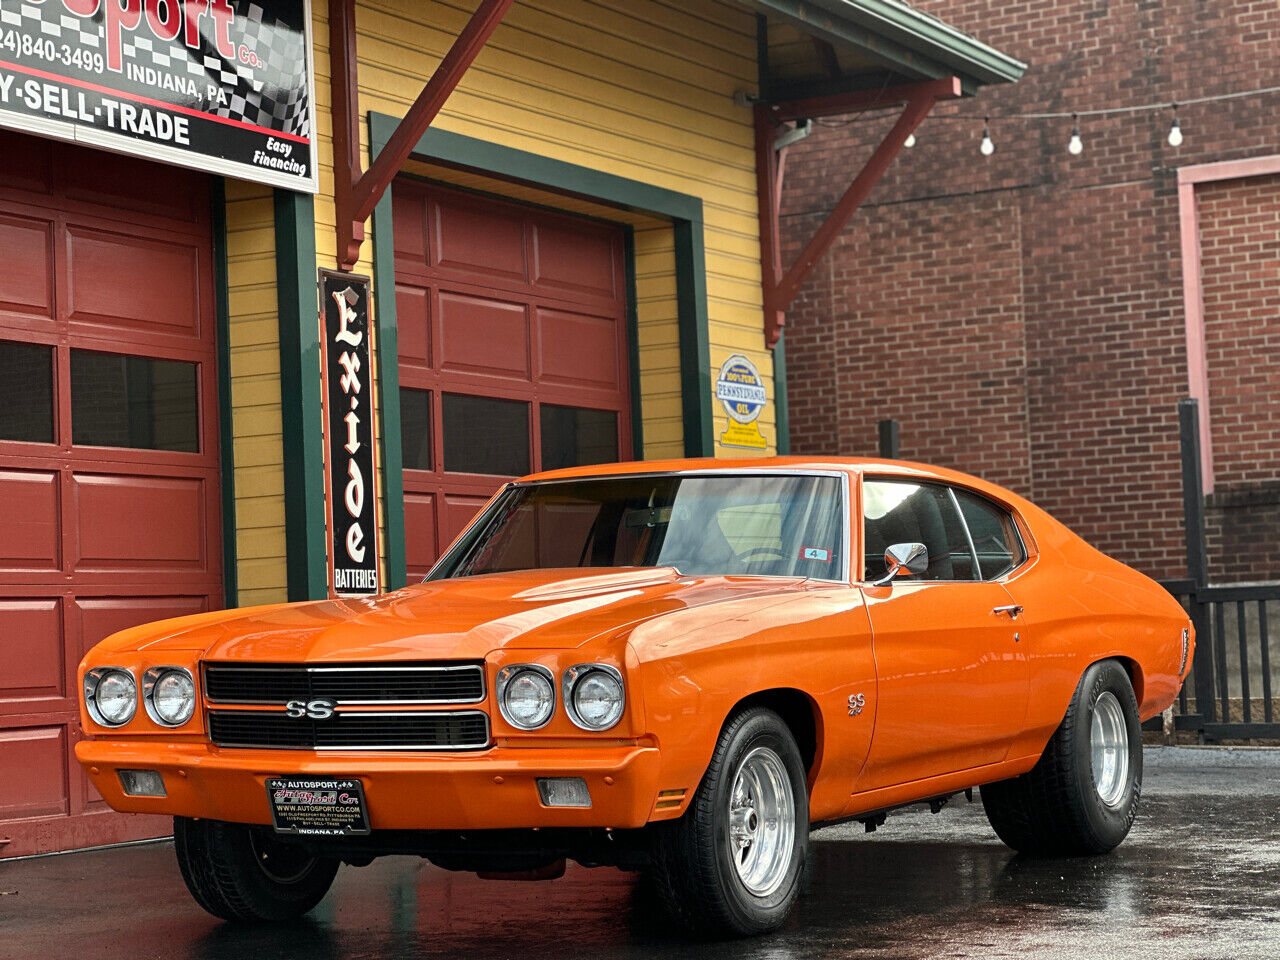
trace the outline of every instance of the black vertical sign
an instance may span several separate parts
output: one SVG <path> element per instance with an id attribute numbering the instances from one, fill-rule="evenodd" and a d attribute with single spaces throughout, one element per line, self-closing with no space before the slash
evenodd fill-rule
<path id="1" fill-rule="evenodd" d="M 332 591 L 339 596 L 368 596 L 379 591 L 373 424 L 374 411 L 369 314 L 369 281 L 367 277 L 321 270 L 320 283 L 325 336 L 324 359 L 327 428 L 328 502 Z"/>

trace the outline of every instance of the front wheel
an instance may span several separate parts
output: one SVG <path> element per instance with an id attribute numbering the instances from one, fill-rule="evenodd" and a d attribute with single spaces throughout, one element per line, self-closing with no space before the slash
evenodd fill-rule
<path id="1" fill-rule="evenodd" d="M 1142 779 L 1142 746 L 1137 703 L 1130 677 L 1117 661 L 1109 660 L 1091 665 L 1080 681 L 1065 716 L 1033 770 L 1019 777 L 981 787 L 981 798 L 989 820 L 1001 840 L 1019 852 L 1032 856 L 1105 854 L 1119 845 L 1128 833 L 1136 814 Z"/>
<path id="2" fill-rule="evenodd" d="M 224 920 L 257 922 L 295 919 L 314 908 L 329 890 L 339 865 L 336 860 L 312 855 L 299 845 L 277 839 L 268 829 L 215 821 L 175 817 L 174 829 L 177 858 L 184 881 L 197 903 L 206 911 Z"/>
<path id="3" fill-rule="evenodd" d="M 785 920 L 797 899 L 808 846 L 808 800 L 804 764 L 792 733 L 778 714 L 763 708 L 751 708 L 733 716 L 721 732 L 711 763 L 686 813 L 677 821 L 656 828 L 651 879 L 668 913 L 689 932 L 713 936 L 757 934 L 778 928 Z"/>

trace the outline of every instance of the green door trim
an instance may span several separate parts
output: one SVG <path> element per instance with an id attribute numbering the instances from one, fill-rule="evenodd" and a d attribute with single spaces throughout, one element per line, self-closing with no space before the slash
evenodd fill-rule
<path id="1" fill-rule="evenodd" d="M 703 210 L 701 198 L 433 127 L 419 140 L 412 155 L 427 161 L 475 171 L 629 211 L 671 220 L 675 243 L 677 300 L 684 453 L 690 457 L 713 457 L 714 444 Z M 373 296 L 381 388 L 383 477 L 389 585 L 393 589 L 405 583 L 405 543 L 396 328 L 393 214 L 389 192 L 384 195 L 373 215 L 374 287 Z M 637 458 L 643 454 L 635 310 L 633 242 L 627 250 L 631 346 L 633 447 Z M 400 122 L 396 117 L 372 111 L 368 116 L 371 155 L 377 157 Z"/>
<path id="2" fill-rule="evenodd" d="M 279 337 L 282 445 L 284 478 L 287 585 L 289 601 L 322 599 L 328 596 L 320 353 L 314 201 L 312 196 L 276 188 L 274 198 L 276 266 Z"/>
<path id="3" fill-rule="evenodd" d="M 785 334 L 780 335 L 773 351 L 775 397 L 777 449 L 778 456 L 786 456 L 791 454 L 790 443 L 788 392 Z"/>
<path id="4" fill-rule="evenodd" d="M 398 334 L 395 299 L 395 269 L 392 197 L 388 189 L 376 206 L 372 217 L 373 273 L 373 319 L 375 334 L 378 400 L 381 413 L 380 433 L 386 562 L 386 588 L 394 590 L 407 584 L 406 538 L 404 512 L 403 463 L 398 366 Z M 381 296 L 383 290 L 391 292 L 390 296 Z"/>
<path id="5" fill-rule="evenodd" d="M 223 605 L 227 608 L 238 607 L 238 568 L 234 457 L 234 439 L 230 352 L 229 281 L 225 181 L 215 176 L 212 180 L 212 243 L 215 295 L 219 428 L 220 483 L 223 573 Z"/>

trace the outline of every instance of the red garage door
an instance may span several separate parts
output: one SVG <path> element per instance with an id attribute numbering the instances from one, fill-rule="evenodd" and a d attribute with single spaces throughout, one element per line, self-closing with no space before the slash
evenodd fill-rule
<path id="1" fill-rule="evenodd" d="M 397 291 L 396 295 L 404 468 L 407 567 L 411 578 L 425 573 L 437 556 L 503 481 L 532 471 L 631 458 L 623 232 L 616 226 L 400 179 L 393 187 Z"/>
<path id="2" fill-rule="evenodd" d="M 195 174 L 5 132 L 0 158 L 0 426 L 0 831 L 0 857 L 168 832 L 167 821 L 111 814 L 74 761 L 73 748 L 79 733 L 76 668 L 85 651 L 104 636 L 133 624 L 216 608 L 222 604 L 214 326 L 208 180 Z"/>

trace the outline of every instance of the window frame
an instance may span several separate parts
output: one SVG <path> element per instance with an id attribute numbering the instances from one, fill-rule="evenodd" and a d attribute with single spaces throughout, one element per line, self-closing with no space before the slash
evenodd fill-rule
<path id="1" fill-rule="evenodd" d="M 859 585 L 869 586 L 873 583 L 866 575 L 865 542 L 866 538 L 863 487 L 866 482 L 881 482 L 939 486 L 945 489 L 964 531 L 974 568 L 980 574 L 980 578 L 962 579 L 942 579 L 911 581 L 915 585 L 1000 583 L 1019 573 L 1034 558 L 1023 532 L 1026 523 L 1019 513 L 1009 505 L 971 487 L 939 478 L 888 474 L 862 474 L 859 479 L 858 492 L 858 518 L 857 539 L 859 547 Z M 990 579 L 981 576 L 981 566 L 969 526 L 955 494 L 955 490 L 961 490 L 991 505 L 1009 516 L 1023 556 L 1019 563 L 1001 575 Z"/>
<path id="2" fill-rule="evenodd" d="M 1009 506 L 967 486 L 952 483 L 948 489 L 953 491 L 957 489 L 964 491 L 977 499 L 990 505 L 1010 518 L 1012 528 L 1022 553 L 1022 559 L 1010 569 L 996 577 L 989 578 L 983 577 L 975 582 L 993 583 L 1002 581 L 1016 574 L 1032 560 L 1032 554 L 1023 534 L 1025 522 L 1019 513 Z M 981 572 L 981 563 L 978 557 L 968 522 L 961 509 L 958 500 L 952 491 L 952 498 L 964 524 L 974 557 L 977 569 Z"/>
<path id="3" fill-rule="evenodd" d="M 684 478 L 717 477 L 816 477 L 837 479 L 841 499 L 842 535 L 841 545 L 843 561 L 840 576 L 830 578 L 808 577 L 804 581 L 852 586 L 852 545 L 860 540 L 855 536 L 852 524 L 853 478 L 850 472 L 840 470 L 796 469 L 709 468 L 705 469 L 612 472 L 564 477 L 554 477 L 512 481 L 502 486 L 488 503 L 459 535 L 449 549 L 443 552 L 422 582 L 451 579 L 443 572 L 455 564 L 459 556 L 469 550 L 476 540 L 485 533 L 495 514 L 494 509 L 509 492 L 515 489 L 539 485 L 639 478 L 679 477 Z M 765 579 L 793 580 L 798 578 L 773 575 L 753 575 Z M 605 570 L 609 568 L 583 568 Z"/>

